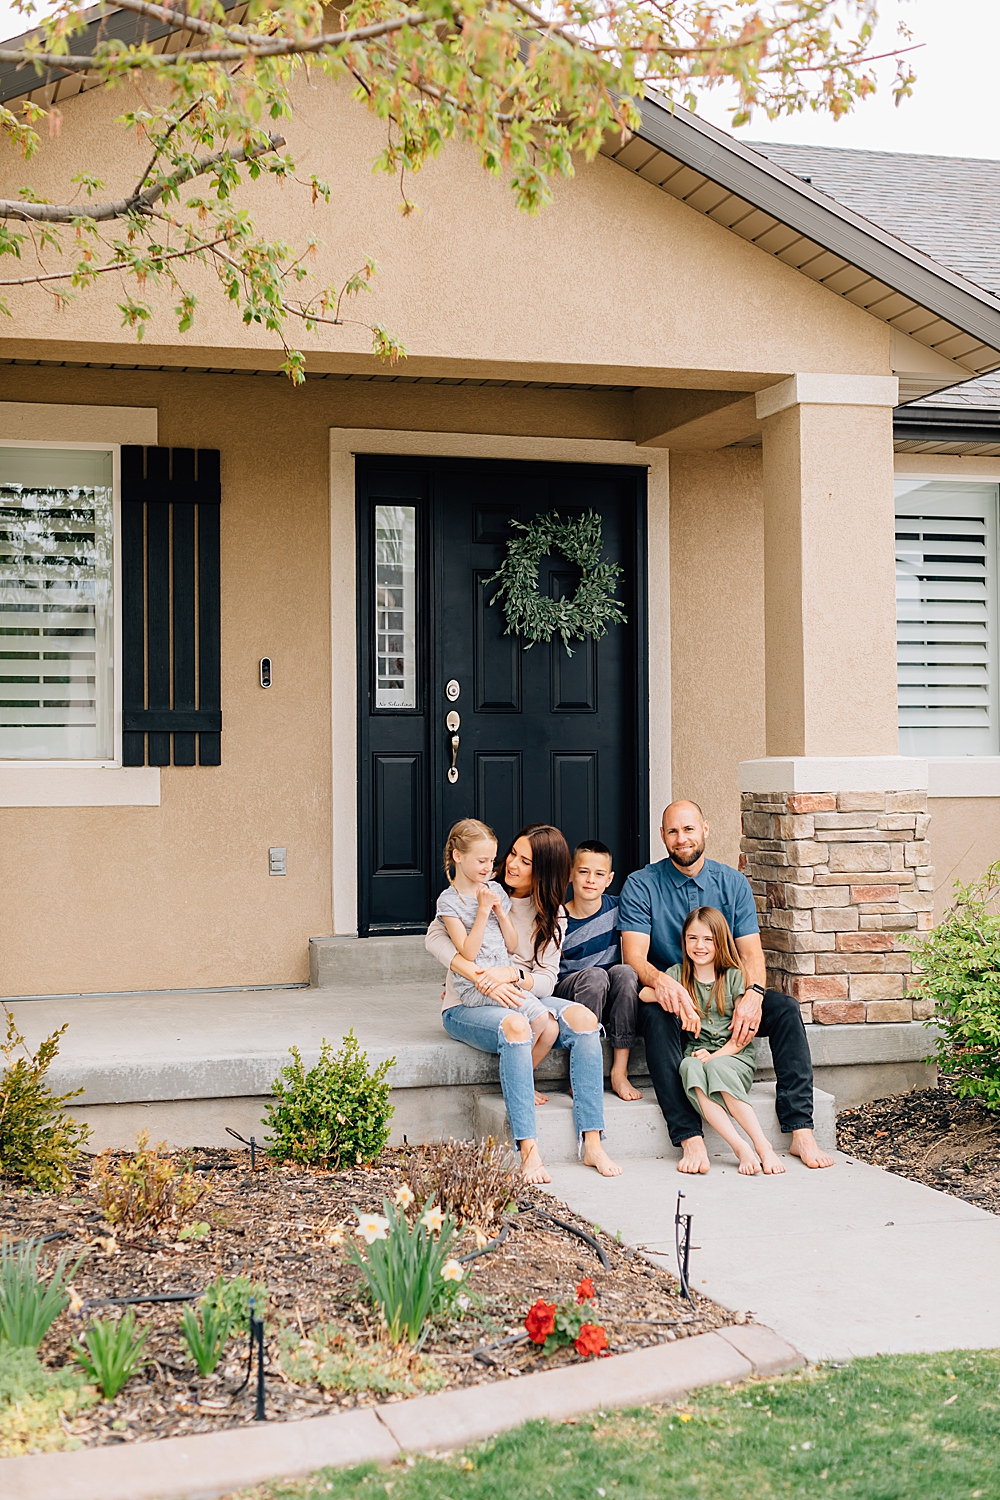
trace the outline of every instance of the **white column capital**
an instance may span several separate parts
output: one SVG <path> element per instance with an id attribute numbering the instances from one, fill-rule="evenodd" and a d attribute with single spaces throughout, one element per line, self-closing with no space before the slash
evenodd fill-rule
<path id="1" fill-rule="evenodd" d="M 895 407 L 898 402 L 898 379 L 894 376 L 869 376 L 798 373 L 777 384 L 756 392 L 756 414 L 759 421 L 794 406 L 803 404 Z"/>
<path id="2" fill-rule="evenodd" d="M 790 757 L 765 758 L 741 762 L 738 769 L 738 785 L 741 793 L 819 793 L 883 791 L 925 791 L 928 786 L 928 762 L 919 758 L 887 756 L 857 757 Z"/>

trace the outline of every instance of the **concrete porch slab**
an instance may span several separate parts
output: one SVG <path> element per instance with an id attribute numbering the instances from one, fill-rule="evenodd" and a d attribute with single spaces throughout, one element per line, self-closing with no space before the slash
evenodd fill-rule
<path id="1" fill-rule="evenodd" d="M 479 1093 L 496 1093 L 499 1080 L 497 1058 L 449 1040 L 440 1026 L 441 969 L 428 963 L 420 938 L 317 940 L 314 961 L 328 981 L 314 988 L 200 992 L 154 992 L 10 1000 L 8 1004 L 31 1046 L 65 1022 L 70 1022 L 49 1077 L 58 1091 L 85 1090 L 73 1112 L 94 1127 L 93 1147 L 132 1145 L 137 1128 L 179 1146 L 229 1144 L 225 1126 L 255 1135 L 274 1078 L 289 1060 L 287 1048 L 295 1043 L 308 1067 L 317 1059 L 324 1036 L 336 1045 L 352 1025 L 372 1063 L 393 1056 L 394 1142 L 471 1135 Z M 923 1061 L 933 1039 L 920 1024 L 807 1027 L 818 1087 L 836 1098 L 838 1108 L 931 1081 Z M 565 1052 L 552 1052 L 538 1071 L 543 1082 L 566 1078 L 568 1062 Z M 770 1052 L 765 1041 L 758 1043 L 759 1080 L 772 1078 Z M 642 1084 L 647 1069 L 641 1041 L 633 1051 L 632 1074 Z"/>

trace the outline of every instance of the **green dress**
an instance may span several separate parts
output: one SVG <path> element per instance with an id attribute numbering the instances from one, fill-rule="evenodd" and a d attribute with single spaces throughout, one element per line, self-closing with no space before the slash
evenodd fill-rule
<path id="1" fill-rule="evenodd" d="M 680 1077 L 686 1094 L 694 1106 L 698 1107 L 696 1091 L 699 1087 L 714 1102 L 724 1107 L 722 1096 L 723 1092 L 739 1100 L 748 1100 L 749 1090 L 754 1080 L 756 1057 L 754 1044 L 750 1042 L 739 1053 L 699 1060 L 691 1055 L 703 1048 L 715 1053 L 731 1039 L 730 1025 L 735 1002 L 744 992 L 744 977 L 739 969 L 731 969 L 726 972 L 724 1014 L 720 1014 L 712 998 L 712 985 L 695 980 L 698 1008 L 702 1021 L 700 1036 L 696 1039 L 689 1034 L 680 1068 Z M 681 964 L 670 967 L 666 972 L 670 977 L 681 983 Z"/>

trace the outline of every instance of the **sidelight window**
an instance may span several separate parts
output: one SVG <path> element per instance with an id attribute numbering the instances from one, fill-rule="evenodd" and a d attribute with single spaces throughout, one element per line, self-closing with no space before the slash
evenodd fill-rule
<path id="1" fill-rule="evenodd" d="M 114 518 L 113 456 L 111 450 L 0 446 L 0 758 L 43 760 L 112 760 L 114 752 L 113 554 Z"/>
<path id="2" fill-rule="evenodd" d="M 899 721 L 900 753 L 914 755 L 996 755 L 1000 749 L 997 677 L 997 485 L 900 479 L 896 486 L 896 555 Z"/>
<path id="3" fill-rule="evenodd" d="M 375 672 L 375 706 L 379 709 L 416 709 L 416 511 L 414 506 L 381 504 L 375 507 L 375 588 L 374 592 Z"/>

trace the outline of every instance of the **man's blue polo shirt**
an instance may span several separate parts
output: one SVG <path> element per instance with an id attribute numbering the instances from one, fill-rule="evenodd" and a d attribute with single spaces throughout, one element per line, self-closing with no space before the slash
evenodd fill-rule
<path id="1" fill-rule="evenodd" d="M 631 874 L 622 889 L 619 905 L 619 930 L 650 934 L 649 962 L 662 971 L 681 961 L 682 954 L 680 942 L 683 923 L 689 912 L 699 906 L 713 906 L 725 915 L 735 938 L 757 934 L 759 927 L 754 899 L 748 880 L 731 866 L 707 859 L 697 877 L 682 873 L 668 857 Z"/>

